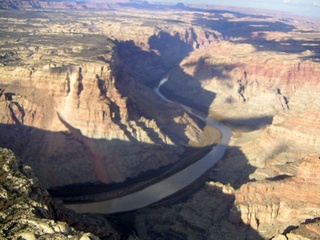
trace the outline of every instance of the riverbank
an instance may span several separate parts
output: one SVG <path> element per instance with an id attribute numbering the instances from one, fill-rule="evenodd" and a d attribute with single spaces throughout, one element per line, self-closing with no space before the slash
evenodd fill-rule
<path id="1" fill-rule="evenodd" d="M 72 203 L 91 202 L 108 200 L 121 197 L 138 191 L 151 185 L 163 180 L 187 167 L 200 159 L 205 155 L 212 150 L 213 145 L 201 148 L 190 148 L 183 154 L 178 162 L 155 170 L 151 170 L 141 174 L 137 177 L 128 179 L 124 182 L 112 184 L 92 183 L 77 185 L 72 185 L 51 189 L 48 190 L 54 198 L 62 200 L 66 203 Z"/>
<path id="2" fill-rule="evenodd" d="M 190 185 L 191 184 L 205 173 L 222 158 L 231 137 L 231 132 L 229 128 L 209 118 L 205 119 L 201 116 L 197 116 L 191 108 L 182 105 L 186 111 L 218 129 L 221 134 L 221 142 L 214 147 L 210 152 L 200 159 L 177 173 L 172 175 L 165 179 L 141 190 L 125 196 L 109 200 L 90 203 L 66 203 L 65 205 L 69 208 L 81 213 L 89 212 L 93 213 L 108 214 L 130 211 L 147 206 L 151 204 L 159 201 L 165 198 Z M 165 78 L 160 83 L 156 90 L 157 93 L 163 100 L 168 101 L 165 96 L 160 93 L 159 88 L 169 79 Z"/>

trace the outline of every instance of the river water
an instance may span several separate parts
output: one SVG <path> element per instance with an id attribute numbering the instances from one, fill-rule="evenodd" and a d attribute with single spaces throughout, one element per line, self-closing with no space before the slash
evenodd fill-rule
<path id="1" fill-rule="evenodd" d="M 66 204 L 67 207 L 79 213 L 85 213 L 87 212 L 92 213 L 107 214 L 124 212 L 138 209 L 159 201 L 171 195 L 193 183 L 222 158 L 231 137 L 231 132 L 229 128 L 211 119 L 207 118 L 205 119 L 193 112 L 191 108 L 181 105 L 183 108 L 191 114 L 205 121 L 219 130 L 222 136 L 221 142 L 214 147 L 211 152 L 210 152 L 202 158 L 179 172 L 161 181 L 139 191 L 117 198 L 98 202 L 86 203 Z M 171 102 L 167 98 L 160 93 L 160 87 L 169 79 L 165 78 L 161 80 L 161 81 L 155 91 L 164 101 Z"/>

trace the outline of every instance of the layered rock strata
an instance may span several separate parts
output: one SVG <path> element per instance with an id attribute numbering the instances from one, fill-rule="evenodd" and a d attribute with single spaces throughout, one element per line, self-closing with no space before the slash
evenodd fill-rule
<path id="1" fill-rule="evenodd" d="M 161 90 L 168 97 L 200 110 L 205 114 L 222 121 L 235 131 L 225 157 L 210 173 L 210 179 L 215 180 L 184 202 L 168 208 L 162 207 L 144 210 L 136 214 L 136 229 L 141 238 L 194 239 L 223 239 L 227 236 L 231 239 L 268 239 L 274 236 L 281 238 L 297 235 L 304 236 L 303 229 L 311 229 L 310 238 L 319 235 L 316 226 L 319 215 L 318 202 L 318 177 L 309 174 L 318 172 L 319 132 L 319 28 L 317 24 L 306 20 L 296 21 L 290 18 L 265 15 L 261 16 L 225 11 L 166 8 L 170 13 L 150 10 L 150 6 L 142 8 L 140 4 L 135 10 L 120 10 L 115 14 L 96 10 L 93 17 L 87 11 L 51 12 L 33 12 L 34 20 L 29 17 L 28 21 L 3 13 L 4 41 L 1 50 L 1 103 L 2 107 L 1 118 L 3 132 L 2 145 L 11 147 L 27 162 L 34 163 L 33 167 L 47 187 L 80 182 L 120 182 L 129 176 L 133 177 L 144 171 L 170 165 L 178 160 L 186 146 L 201 147 L 216 142 L 218 134 L 214 130 L 204 131 L 205 125 L 183 112 L 177 103 L 164 103 L 153 93 L 152 89 L 164 76 L 169 79 Z M 30 156 L 37 156 L 38 162 L 33 161 Z M 81 179 L 75 172 L 81 172 Z"/>
<path id="2" fill-rule="evenodd" d="M 75 172 L 87 172 L 81 176 L 81 182 L 90 182 L 99 181 L 105 183 L 124 181 L 126 177 L 136 177 L 139 172 L 157 168 L 175 162 L 183 152 L 183 146 L 193 146 L 192 142 L 198 145 L 198 140 L 202 141 L 204 145 L 214 143 L 214 135 L 208 142 L 199 127 L 199 123 L 180 109 L 178 105 L 172 104 L 166 110 L 165 114 L 173 117 L 165 117 L 163 112 L 158 110 L 169 104 L 162 103 L 155 94 L 143 93 L 144 89 L 136 87 L 130 83 L 131 94 L 129 98 L 122 95 L 114 85 L 115 78 L 111 77 L 106 65 L 84 65 L 49 69 L 35 72 L 29 80 L 24 80 L 21 72 L 14 73 L 22 78 L 17 86 L 11 85 L 3 79 L 2 92 L 2 126 L 4 133 L 1 141 L 4 146 L 11 147 L 18 151 L 23 144 L 27 147 L 20 155 L 29 164 L 34 167 L 37 174 L 44 182 L 46 186 L 58 186 L 77 182 Z M 4 71 L 2 76 L 9 80 L 8 72 Z M 128 112 L 129 105 L 137 111 Z M 38 164 L 33 161 L 34 156 L 39 158 Z M 43 171 L 39 166 L 43 166 L 48 170 Z M 63 172 L 59 169 L 63 169 L 70 173 Z M 40 136 L 41 144 L 37 143 Z M 175 131 L 180 127 L 182 131 Z M 76 154 L 72 151 L 78 149 Z M 49 85 L 46 79 L 50 79 Z M 145 103 L 146 98 L 150 100 Z"/>
<path id="3" fill-rule="evenodd" d="M 264 237 L 269 238 L 276 235 L 280 231 L 285 231 L 288 226 L 296 226 L 308 219 L 316 219 L 320 213 L 320 202 L 319 182 L 320 160 L 318 155 L 314 155 L 303 159 L 298 167 L 297 172 L 293 176 L 281 175 L 272 179 L 244 184 L 236 193 L 236 197 L 235 206 L 241 214 L 241 218 L 243 221 L 259 231 Z"/>
<path id="4" fill-rule="evenodd" d="M 313 220 L 309 220 L 304 223 L 297 226 L 292 227 L 285 232 L 286 233 L 280 234 L 278 235 L 271 239 L 275 240 L 288 239 L 286 240 L 303 239 L 310 239 L 315 240 L 319 238 L 320 232 L 320 226 L 319 219 L 315 219 Z"/>
<path id="5" fill-rule="evenodd" d="M 280 175 L 272 179 L 243 184 L 239 190 L 218 182 L 211 182 L 196 192 L 182 203 L 166 202 L 169 206 L 156 207 L 139 211 L 136 215 L 135 225 L 139 236 L 144 239 L 164 238 L 169 239 L 258 239 L 280 239 L 285 236 L 289 239 L 299 239 L 300 235 L 308 239 L 319 239 L 318 227 L 319 201 L 318 173 L 320 169 L 318 156 L 312 155 L 301 160 L 298 165 L 296 173 L 292 176 L 286 176 Z"/>
<path id="6" fill-rule="evenodd" d="M 62 22 L 58 19 L 60 13 L 49 13 L 33 12 L 42 22 L 32 35 L 30 26 L 39 24 L 33 20 L 18 33 L 22 36 L 16 45 L 13 41 L 16 32 L 11 24 L 23 24 L 23 20 L 9 17 L 4 31 L 8 34 L 6 43 L 2 43 L 4 53 L 0 59 L 2 63 L 1 72 L 1 127 L 2 131 L 1 145 L 12 149 L 28 164 L 33 167 L 36 174 L 47 188 L 84 183 L 100 183 L 104 184 L 124 182 L 128 178 L 135 178 L 140 174 L 176 163 L 186 150 L 193 148 L 196 152 L 200 148 L 210 146 L 219 140 L 219 132 L 185 112 L 177 103 L 165 103 L 144 81 L 148 77 L 144 74 L 133 74 L 139 71 L 127 63 L 127 55 L 133 51 L 143 55 L 153 56 L 156 61 L 165 62 L 165 57 L 160 58 L 149 50 L 144 49 L 135 43 L 125 40 L 132 37 L 129 32 L 125 38 L 121 38 L 124 29 L 112 28 L 105 28 L 105 23 L 97 21 L 94 28 L 88 28 L 88 17 L 79 12 L 79 22 L 74 23 L 72 19 L 66 16 L 66 21 Z M 152 41 L 156 49 L 161 42 L 173 42 L 177 47 L 181 46 L 168 62 L 175 63 L 192 48 L 193 41 L 187 30 L 180 29 L 185 35 L 159 30 L 154 34 L 154 27 L 147 26 L 143 37 L 156 38 Z M 160 71 L 153 76 L 151 85 L 155 85 L 163 76 L 168 67 L 154 65 L 147 74 L 152 75 L 152 70 L 158 67 Z M 58 32 L 62 25 L 70 34 Z M 52 21 L 46 21 L 47 14 L 52 17 Z M 121 21 L 128 15 L 125 11 Z M 111 36 L 116 36 L 118 40 L 110 39 Z M 140 61 L 135 58 L 133 64 Z M 79 28 L 75 33 L 73 28 Z M 103 13 L 96 13 L 102 17 Z M 10 51 L 11 45 L 15 49 Z"/>

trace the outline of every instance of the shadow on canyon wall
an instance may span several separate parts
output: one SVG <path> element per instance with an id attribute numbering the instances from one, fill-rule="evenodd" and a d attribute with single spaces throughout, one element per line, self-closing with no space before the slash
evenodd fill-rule
<path id="1" fill-rule="evenodd" d="M 204 57 L 193 63 L 188 63 L 188 66 L 195 66 L 195 72 L 194 76 L 185 73 L 179 64 L 193 49 L 191 45 L 181 40 L 179 35 L 172 36 L 168 33 L 164 32 L 159 32 L 159 34 L 151 36 L 149 40 L 150 51 L 144 50 L 139 46 L 135 45 L 134 41 L 116 42 L 121 67 L 118 78 L 120 81 L 118 87 L 123 95 L 128 95 L 129 89 L 134 89 L 134 87 L 130 87 L 130 82 L 133 81 L 140 83 L 150 88 L 156 86 L 163 77 L 168 76 L 168 81 L 161 87 L 160 91 L 170 100 L 179 102 L 198 110 L 208 116 L 209 109 L 216 97 L 216 93 L 203 89 L 201 85 L 201 81 L 214 77 L 227 81 L 232 79 L 227 73 L 240 65 L 228 64 L 211 65 L 206 62 Z M 225 123 L 232 128 L 240 128 L 248 130 L 256 130 L 268 124 L 272 124 L 272 116 L 263 116 L 265 117 L 250 119 L 224 119 Z M 138 105 L 133 103 L 129 110 L 131 116 L 135 115 L 140 112 L 135 105 Z M 177 126 L 176 130 L 180 129 L 183 132 L 182 126 Z M 149 112 L 144 112 L 143 115 L 147 116 Z"/>
<path id="2" fill-rule="evenodd" d="M 13 125 L 9 124 L 0 124 L 0 130 L 1 136 L 0 143 L 0 147 L 12 149 L 26 164 L 31 166 L 40 179 L 48 183 L 52 186 L 60 185 L 61 187 L 51 188 L 51 193 L 58 197 L 75 201 L 76 198 L 81 200 L 81 196 L 92 195 L 89 199 L 95 198 L 93 195 L 102 192 L 109 192 L 116 191 L 112 194 L 121 194 L 117 190 L 122 188 L 126 188 L 128 192 L 136 191 L 146 186 L 161 180 L 181 170 L 199 159 L 210 151 L 212 146 L 197 148 L 188 148 L 179 156 L 180 160 L 172 164 L 167 160 L 176 149 L 175 145 L 166 145 L 160 146 L 157 144 L 139 143 L 130 141 L 95 139 L 88 138 L 82 135 L 78 129 L 73 129 L 69 132 L 52 132 L 18 124 Z M 229 156 L 232 151 L 232 155 L 237 155 L 236 163 L 238 167 L 237 172 L 242 174 L 233 175 L 228 173 L 228 168 L 221 169 L 214 178 L 216 181 L 220 181 L 226 183 L 234 181 L 243 184 L 250 180 L 248 176 L 255 171 L 240 150 L 233 147 L 228 147 L 225 155 Z M 122 171 L 124 180 L 107 184 L 102 183 L 97 180 L 105 175 L 99 174 L 98 167 L 107 169 L 112 168 L 114 173 L 123 167 L 127 168 L 128 173 Z M 90 170 L 92 176 L 96 175 L 96 180 L 93 182 L 85 182 L 83 174 L 90 174 Z M 69 175 L 74 177 L 74 184 L 61 185 L 64 178 L 69 180 Z M 135 163 L 141 156 L 149 158 L 139 164 Z M 125 162 L 132 160 L 132 165 Z M 113 161 L 119 162 L 114 166 Z"/>
<path id="3" fill-rule="evenodd" d="M 265 116 L 261 117 L 256 117 L 247 119 L 245 118 L 227 118 L 222 120 L 221 122 L 225 124 L 227 126 L 232 129 L 236 129 L 244 131 L 253 131 L 264 128 L 266 126 L 272 124 L 273 118 L 273 116 Z"/>
<path id="4" fill-rule="evenodd" d="M 244 21 L 230 21 L 230 19 L 220 14 L 215 14 L 212 20 L 201 18 L 196 19 L 194 23 L 217 31 L 221 33 L 224 39 L 236 43 L 245 43 L 253 45 L 258 51 L 266 51 L 281 52 L 291 54 L 300 54 L 307 51 L 311 51 L 313 55 L 305 57 L 301 57 L 302 60 L 310 59 L 314 61 L 319 61 L 320 53 L 319 42 L 316 37 L 315 40 L 305 39 L 298 40 L 292 39 L 287 39 L 283 38 L 283 40 L 266 39 L 266 34 L 263 32 L 272 32 L 285 33 L 293 31 L 297 28 L 286 20 L 272 22 L 263 20 L 258 16 L 241 14 L 244 17 L 253 17 L 256 19 L 261 19 L 257 21 L 250 20 Z M 296 33 L 297 37 L 299 33 L 303 38 L 303 31 Z"/>
<path id="5" fill-rule="evenodd" d="M 84 173 L 72 165 L 72 169 L 65 169 L 71 165 L 64 165 L 64 163 L 70 161 L 71 157 L 77 158 L 81 154 L 82 159 L 85 158 L 93 165 L 97 155 L 101 154 L 101 148 L 101 144 L 106 152 L 110 146 L 113 151 L 116 146 L 121 146 L 123 152 L 126 148 L 133 149 L 139 146 L 133 142 L 125 142 L 117 140 L 87 139 L 91 143 L 89 148 L 85 140 L 80 140 L 76 133 L 56 132 L 52 132 L 18 124 L 13 125 L 5 124 L 0 124 L 0 130 L 1 136 L 0 147 L 12 149 L 24 162 L 30 164 L 36 173 L 46 171 L 41 175 L 50 178 L 61 173 L 70 174 L 81 180 Z M 174 203 L 174 210 L 177 206 L 177 211 L 173 211 L 173 214 L 177 214 L 177 218 L 181 220 L 180 211 L 178 209 L 184 206 L 180 201 L 186 201 L 203 188 L 203 183 L 208 180 L 208 175 L 206 174 L 191 186 L 179 192 L 170 199 L 158 205 L 159 209 L 163 204 Z M 72 196 L 85 194 L 86 189 L 98 187 L 91 194 L 97 193 L 97 191 L 105 191 L 109 188 L 113 189 L 127 187 L 126 184 L 103 186 L 96 183 L 84 183 L 72 186 L 68 186 L 62 189 L 68 196 L 68 192 Z M 220 225 L 230 218 L 229 214 L 230 210 L 233 206 L 233 197 L 223 193 L 218 189 L 212 189 L 217 192 L 216 199 L 224 200 L 228 199 L 228 203 L 225 207 L 224 211 L 220 211 L 220 215 L 214 219 L 214 223 Z M 57 150 L 59 154 L 54 152 L 48 153 L 48 138 L 55 139 L 61 139 L 61 135 L 67 135 L 68 139 L 65 148 Z M 237 172 L 241 172 L 238 177 L 237 183 L 245 183 L 248 179 L 248 175 L 255 170 L 249 165 L 244 157 L 238 159 L 242 164 L 243 169 L 238 169 Z M 156 175 L 169 170 L 173 166 L 166 166 L 165 168 L 156 170 L 139 175 L 138 177 L 129 179 L 133 184 L 138 183 Z M 208 231 L 211 225 L 205 224 L 199 228 L 188 224 L 184 226 L 201 237 L 196 239 L 205 239 L 205 235 Z M 240 214 L 232 213 L 233 218 L 232 223 L 235 228 L 246 228 L 246 234 L 252 231 L 249 226 L 244 225 L 240 218 Z M 175 239 L 176 234 L 170 230 L 157 234 L 165 235 L 166 239 Z M 149 144 L 141 143 L 139 148 L 143 147 L 147 151 L 153 151 L 151 146 L 144 146 Z M 93 157 L 92 152 L 94 149 L 100 149 Z M 178 235 L 184 236 L 185 233 L 178 233 Z M 237 155 L 242 155 L 239 149 Z M 80 160 L 77 165 L 82 165 Z M 209 203 L 207 208 L 212 208 Z M 59 155 L 62 159 L 56 159 Z M 51 174 L 46 174 L 47 170 Z M 225 176 L 222 172 L 220 175 Z M 94 165 L 91 169 L 95 169 Z M 156 234 L 156 230 L 152 234 Z"/>
<path id="6" fill-rule="evenodd" d="M 102 191 L 112 190 L 123 187 L 127 187 L 135 183 L 144 181 L 152 178 L 155 173 L 160 174 L 165 172 L 174 165 L 168 160 L 174 152 L 177 156 L 175 145 L 163 145 L 138 142 L 117 140 L 96 139 L 88 138 L 82 135 L 80 129 L 72 129 L 71 131 L 57 132 L 48 131 L 20 124 L 0 124 L 0 130 L 1 136 L 0 143 L 0 147 L 6 148 L 10 149 L 27 164 L 31 166 L 40 179 L 47 178 L 45 182 L 49 182 L 51 186 L 61 186 L 62 181 L 68 179 L 72 176 L 75 184 L 69 185 L 63 189 L 62 196 L 77 196 L 86 194 L 84 189 L 87 189 L 89 195 Z M 128 181 L 115 184 L 104 184 L 98 180 L 104 175 L 99 174 L 99 168 L 111 169 L 113 175 L 115 171 L 122 178 L 127 178 Z M 185 160 L 187 166 L 192 159 L 188 159 L 188 153 L 198 157 L 204 154 L 209 150 L 209 146 L 206 148 L 198 149 L 188 148 L 182 155 Z M 90 179 L 85 176 L 86 173 L 93 175 L 95 180 L 87 185 L 84 179 Z M 133 163 L 127 163 L 130 159 Z M 138 158 L 144 158 L 144 161 Z M 56 193 L 60 194 L 61 190 Z M 149 162 L 149 166 L 145 165 Z M 112 182 L 112 178 L 108 179 Z M 124 170 L 127 169 L 128 173 Z"/>
<path id="7" fill-rule="evenodd" d="M 178 64 L 193 50 L 193 46 L 180 39 L 181 37 L 178 32 L 173 36 L 166 32 L 160 31 L 159 33 L 150 37 L 148 43 L 150 51 L 144 50 L 139 46 L 135 45 L 134 41 L 116 42 L 117 50 L 121 67 L 118 72 L 118 79 L 123 82 L 118 82 L 117 87 L 123 95 L 128 95 L 129 88 L 123 81 L 129 82 L 131 80 L 149 87 L 155 87 L 165 76 L 169 77 L 169 81 L 161 87 L 161 92 L 172 101 L 176 100 L 186 105 L 200 110 L 207 115 L 209 107 L 215 98 L 215 93 L 203 89 L 200 82 L 193 77 L 185 73 Z M 174 79 L 175 83 L 172 85 L 170 79 Z M 198 96 L 195 100 L 194 96 Z"/>
<path id="8" fill-rule="evenodd" d="M 191 185 L 164 199 L 148 207 L 127 213 L 113 214 L 107 218 L 114 223 L 114 227 L 126 237 L 129 232 L 135 231 L 138 237 L 145 239 L 163 239 L 174 240 L 178 239 L 197 240 L 205 240 L 210 239 L 221 240 L 228 239 L 241 240 L 245 239 L 252 240 L 263 240 L 259 233 L 241 220 L 241 215 L 234 204 L 235 198 L 234 194 L 228 194 L 216 185 L 206 183 L 210 180 L 219 181 L 225 184 L 229 184 L 236 188 L 240 187 L 244 183 L 248 181 L 248 175 L 256 169 L 248 164 L 245 157 L 239 149 L 229 148 L 228 151 L 238 152 L 239 156 L 238 161 L 238 167 L 245 167 L 245 169 L 230 170 L 217 167 L 212 168 L 214 169 L 227 170 L 225 174 L 222 172 L 214 178 L 212 176 L 212 170 L 209 171 Z M 228 177 L 233 179 L 228 181 Z"/>
<path id="9" fill-rule="evenodd" d="M 228 147 L 225 153 L 224 158 L 215 165 L 210 172 L 210 178 L 211 180 L 220 182 L 224 184 L 230 184 L 234 189 L 238 189 L 244 184 L 251 181 L 249 177 L 254 171 L 255 173 L 256 168 L 248 163 L 248 160 L 239 147 Z"/>

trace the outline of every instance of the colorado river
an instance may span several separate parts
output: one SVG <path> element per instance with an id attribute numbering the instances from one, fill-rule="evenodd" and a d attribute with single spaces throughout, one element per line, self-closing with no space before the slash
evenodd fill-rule
<path id="1" fill-rule="evenodd" d="M 130 211 L 144 207 L 161 200 L 175 193 L 191 184 L 205 173 L 209 169 L 219 161 L 223 156 L 231 136 L 231 132 L 229 128 L 211 119 L 207 118 L 205 119 L 198 115 L 192 112 L 192 109 L 186 106 L 180 105 L 191 114 L 205 121 L 216 128 L 221 132 L 221 142 L 214 147 L 209 153 L 199 160 L 177 173 L 161 181 L 139 191 L 117 198 L 104 201 L 87 203 L 66 204 L 67 207 L 79 213 L 84 213 L 88 212 L 93 213 L 107 214 Z M 160 87 L 169 79 L 165 78 L 161 80 L 161 81 L 155 91 L 164 101 L 171 102 L 167 98 L 160 93 Z"/>

